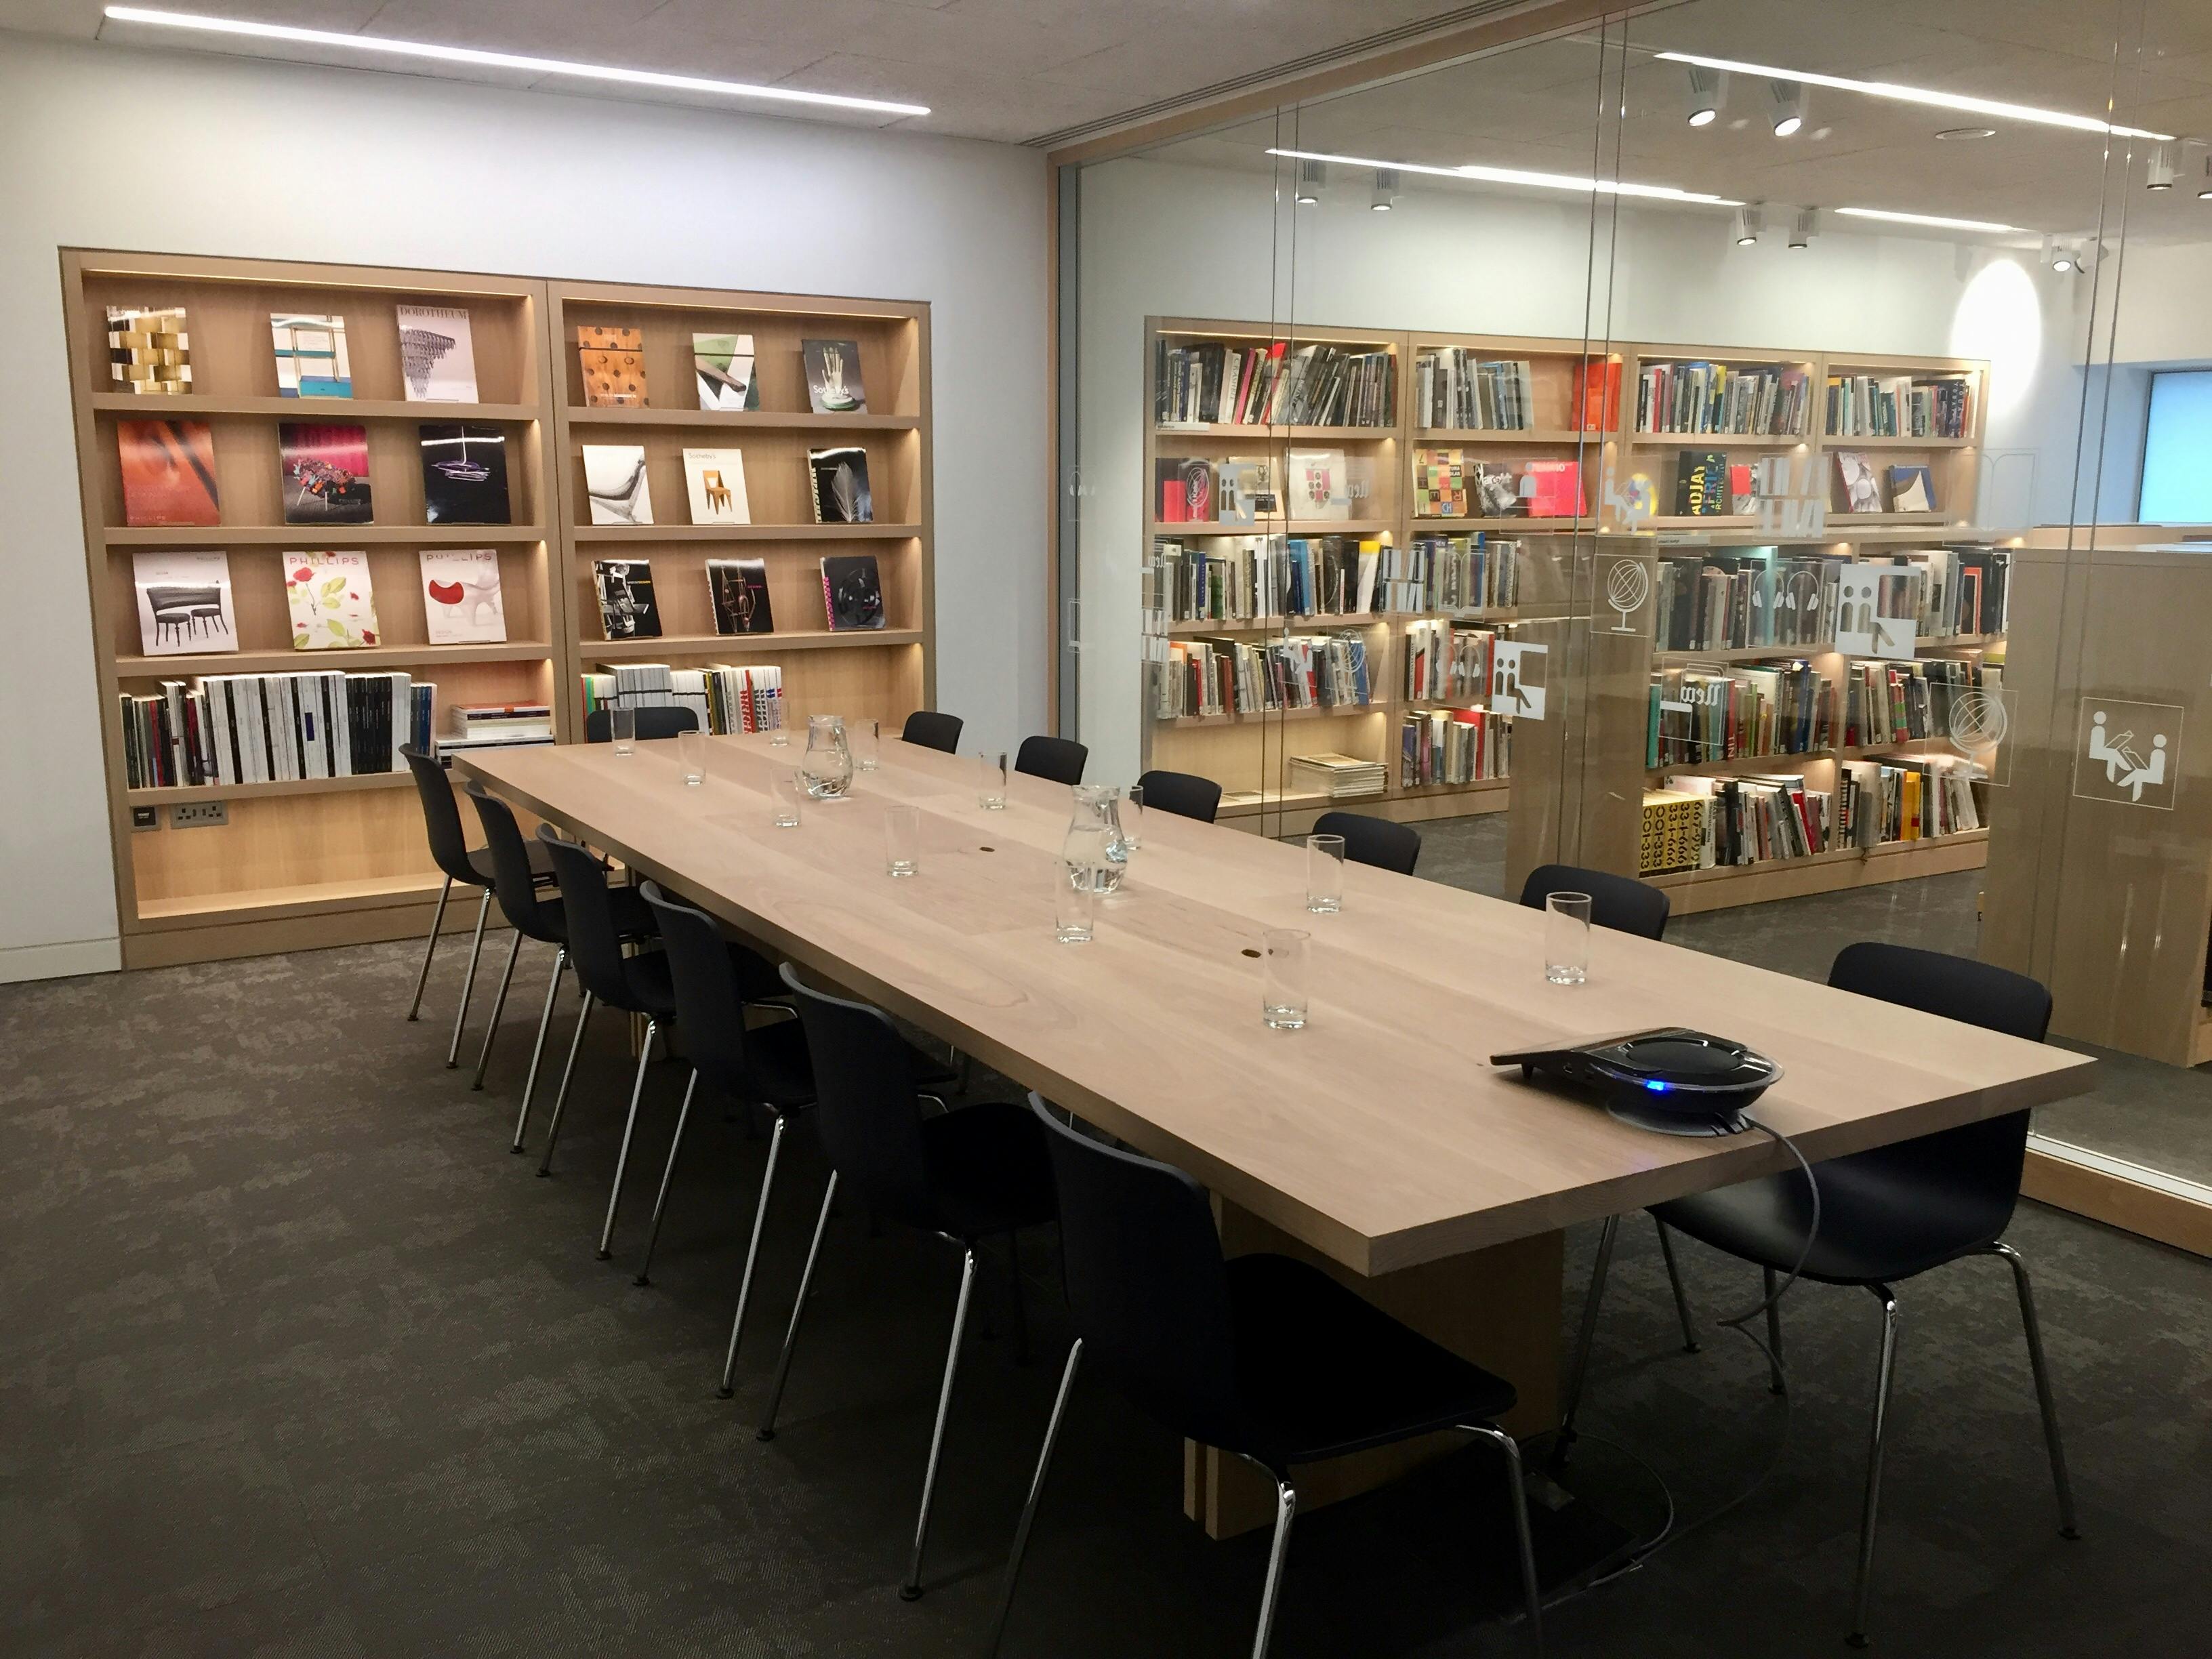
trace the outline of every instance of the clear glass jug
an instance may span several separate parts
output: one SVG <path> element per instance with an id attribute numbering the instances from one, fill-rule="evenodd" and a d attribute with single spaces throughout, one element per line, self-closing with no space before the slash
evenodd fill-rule
<path id="1" fill-rule="evenodd" d="M 798 769 L 808 794 L 817 799 L 837 799 L 848 794 L 854 768 L 842 717 L 835 714 L 817 714 L 810 717 L 806 748 Z"/>
<path id="2" fill-rule="evenodd" d="M 1073 787 L 1073 814 L 1062 848 L 1070 881 L 1105 895 L 1117 891 L 1125 871 L 1128 853 L 1120 820 L 1118 805 L 1122 792 L 1117 786 L 1079 785 Z"/>

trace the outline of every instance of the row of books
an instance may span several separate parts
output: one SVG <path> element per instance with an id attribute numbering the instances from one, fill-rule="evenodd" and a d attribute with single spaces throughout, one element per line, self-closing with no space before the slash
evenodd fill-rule
<path id="1" fill-rule="evenodd" d="M 1237 536 L 1194 541 L 1157 538 L 1141 582 L 1147 631 L 1158 635 L 1172 623 L 1262 622 L 1282 617 L 1508 609 L 1520 603 L 1521 544 L 1479 533 L 1473 536 L 1420 536 L 1403 545 L 1336 537 Z"/>
<path id="2" fill-rule="evenodd" d="M 1479 709 L 1411 711 L 1402 718 L 1400 731 L 1400 783 L 1401 787 L 1462 784 L 1509 778 L 1513 721 L 1510 717 Z"/>
<path id="3" fill-rule="evenodd" d="M 1878 556 L 1854 566 L 1841 560 L 1783 557 L 1771 549 L 1757 549 L 1661 560 L 1657 572 L 1655 629 L 1659 649 L 1675 651 L 1753 649 L 1771 646 L 1826 647 L 1840 635 L 1863 635 L 1869 627 L 1841 628 L 1843 584 L 1847 573 L 1874 566 L 1875 596 L 1868 618 L 1911 619 L 1919 641 L 1988 635 L 2005 631 L 2010 557 L 2002 549 L 1961 547 Z"/>
<path id="4" fill-rule="evenodd" d="M 1154 415 L 1158 425 L 1223 424 L 1385 427 L 1394 423 L 1395 356 L 1388 351 L 1352 352 L 1337 346 L 1310 343 L 1290 353 L 1285 341 L 1247 347 L 1213 342 L 1177 347 L 1164 339 L 1156 342 Z"/>
<path id="5" fill-rule="evenodd" d="M 1803 435 L 1807 432 L 1810 378 L 1802 368 L 1778 367 L 1744 368 L 1708 361 L 1649 364 L 1640 374 L 1636 428 L 1639 433 L 1778 436 Z"/>
<path id="6" fill-rule="evenodd" d="M 1843 741 L 1846 747 L 1863 747 L 1950 736 L 1964 699 L 1976 693 L 2002 708 L 2002 668 L 1966 659 L 1933 659 L 1912 663 L 1855 661 L 1847 672 Z M 1954 725 L 1978 728 L 1987 722 L 1972 718 Z"/>
<path id="7" fill-rule="evenodd" d="M 146 552 L 133 555 L 133 584 L 142 652 L 149 657 L 234 653 L 240 646 L 228 556 L 223 551 Z M 371 564 L 364 553 L 293 550 L 280 553 L 292 647 L 302 651 L 374 647 L 385 641 L 378 617 Z M 503 641 L 507 638 L 498 556 L 494 550 L 422 550 L 417 556 L 426 644 L 432 646 Z"/>
<path id="8" fill-rule="evenodd" d="M 1295 709 L 1364 707 L 1373 695 L 1364 640 L 1356 631 L 1327 635 L 1304 635 L 1254 642 L 1219 639 L 1172 642 L 1155 678 L 1154 712 L 1158 718 L 1266 713 Z"/>
<path id="9" fill-rule="evenodd" d="M 1284 494 L 1278 489 L 1273 465 L 1265 458 L 1235 457 L 1216 461 L 1200 457 L 1156 458 L 1154 516 L 1163 523 L 1248 525 L 1283 512 Z M 1350 462 L 1343 450 L 1291 450 L 1285 455 L 1284 467 L 1293 516 L 1304 520 L 1345 520 L 1352 516 L 1355 499 L 1372 501 L 1372 462 Z"/>
<path id="10" fill-rule="evenodd" d="M 1942 837 L 1978 830 L 1985 823 L 1983 773 L 1972 763 L 1959 757 L 1887 758 L 1842 763 L 1833 791 L 1814 789 L 1802 776 L 1784 773 L 1722 779 L 1672 775 L 1644 798 L 1638 874 L 1650 876 L 1698 868 L 1732 867 L 1800 859 L 1826 852 Z"/>
<path id="11" fill-rule="evenodd" d="M 716 735 L 781 729 L 784 726 L 782 671 L 779 666 L 716 665 L 701 668 L 673 668 L 662 664 L 629 663 L 605 665 L 580 677 L 586 714 L 596 710 L 669 706 L 690 708 L 698 715 L 703 729 Z"/>
<path id="12" fill-rule="evenodd" d="M 1541 459 L 1508 463 L 1472 459 L 1462 448 L 1420 448 L 1414 453 L 1413 515 L 1418 518 L 1580 517 L 1586 507 L 1581 461 L 1571 459 Z"/>
<path id="13" fill-rule="evenodd" d="M 1382 558 L 1382 599 L 1387 610 L 1401 612 L 1512 608 L 1520 603 L 1522 549 L 1520 542 L 1478 533 L 1473 536 L 1416 536 L 1402 547 L 1384 547 Z"/>
<path id="14" fill-rule="evenodd" d="M 328 672 L 205 676 L 192 683 L 162 681 L 156 694 L 119 696 L 127 787 L 143 788 L 293 781 L 387 773 L 400 769 L 402 744 L 432 749 L 435 686 L 414 684 L 405 672 Z"/>
<path id="15" fill-rule="evenodd" d="M 1439 620 L 1415 623 L 1408 629 L 1401 690 L 1407 700 L 1472 703 L 1487 696 L 1500 630 Z"/>
<path id="16" fill-rule="evenodd" d="M 1963 377 L 1918 378 L 1911 376 L 1831 375 L 1826 381 L 1826 434 L 1832 437 L 1906 437 L 1964 438 L 1971 426 L 1971 383 Z"/>
<path id="17" fill-rule="evenodd" d="M 631 325 L 578 325 L 575 330 L 581 383 L 588 407 L 650 407 L 642 331 Z M 756 343 L 751 334 L 696 332 L 691 336 L 694 383 L 699 409 L 705 410 L 741 410 L 759 409 Z M 800 341 L 800 356 L 812 412 L 818 414 L 862 413 L 867 410 L 860 346 L 852 339 L 807 338 Z"/>
<path id="18" fill-rule="evenodd" d="M 1465 347 L 1446 347 L 1422 350 L 1415 361 L 1414 422 L 1422 427 L 1505 431 L 1532 430 L 1536 428 L 1534 386 L 1531 363 L 1528 359 L 1486 360 Z"/>
<path id="19" fill-rule="evenodd" d="M 663 637 L 664 630 L 651 561 L 643 559 L 603 559 L 593 562 L 594 583 L 605 638 L 610 641 Z M 775 630 L 765 561 L 761 559 L 707 560 L 705 574 L 716 635 L 769 635 Z M 887 626 L 879 568 L 875 555 L 831 555 L 818 561 L 825 618 L 830 632 L 880 629 Z"/>
<path id="20" fill-rule="evenodd" d="M 580 447 L 589 522 L 599 526 L 643 526 L 657 523 L 644 445 L 586 444 Z M 868 457 L 865 445 L 841 445 L 805 451 L 809 500 L 816 525 L 875 522 Z M 751 524 L 743 450 L 731 447 L 684 447 L 681 452 L 690 524 L 744 526 Z"/>
<path id="21" fill-rule="evenodd" d="M 1804 753 L 1835 746 L 1837 684 L 1803 662 L 1768 668 L 1743 668 L 1717 674 L 1666 668 L 1653 672 L 1649 686 L 1645 765 L 1692 764 L 1750 757 Z"/>
<path id="22" fill-rule="evenodd" d="M 434 404 L 478 402 L 470 314 L 465 309 L 398 305 L 394 310 L 405 400 Z M 190 331 L 185 306 L 163 307 L 110 307 L 106 310 L 111 382 L 120 391 L 141 394 L 185 395 L 192 383 Z M 342 315 L 272 311 L 269 315 L 280 397 L 347 398 L 352 396 L 351 363 L 345 319 Z"/>

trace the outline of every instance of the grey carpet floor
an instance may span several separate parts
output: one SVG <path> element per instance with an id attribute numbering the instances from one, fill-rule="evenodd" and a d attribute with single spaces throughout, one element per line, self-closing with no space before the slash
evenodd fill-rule
<path id="1" fill-rule="evenodd" d="M 712 1392 L 764 1146 L 709 1110 L 696 1124 L 651 1287 L 629 1282 L 683 1073 L 653 1066 L 632 1202 L 612 1264 L 592 1260 L 629 1064 L 612 1021 L 588 1042 L 554 1178 L 505 1150 L 544 960 L 530 950 L 487 1093 L 441 1065 L 459 963 L 441 964 L 424 1024 L 401 1022 L 415 952 L 398 945 L 0 988 L 0 1651 L 11 1656 L 974 1656 L 1066 1341 L 1049 1235 L 1024 1253 L 1038 1359 L 1016 1364 L 1003 1311 L 967 1355 L 924 1601 L 896 1600 L 957 1268 L 945 1246 L 839 1216 L 775 1442 L 753 1436 L 823 1170 L 795 1137 L 733 1402 Z M 1994 1262 L 1948 1268 L 1909 1287 L 1881 1559 L 1877 1646 L 1896 1656 L 2201 1655 L 2203 1580 L 2212 1525 L 2212 1264 L 2027 1206 L 2014 1236 L 2036 1268 L 2087 1536 L 2060 1541 L 2009 1286 Z M 1850 1581 L 1877 1321 L 1869 1298 L 1808 1287 L 1788 1302 L 1795 1414 L 1778 1469 L 1745 1505 L 1627 1577 L 1554 1611 L 1553 1653 L 1689 1659 L 1838 1651 Z M 1102 1388 L 1079 1389 L 1006 1653 L 1069 1659 L 1245 1652 L 1264 1547 L 1209 1543 L 1179 1516 L 1180 1445 Z M 1285 1658 L 1425 1659 L 1525 1652 L 1518 1629 L 1492 1621 L 1509 1595 L 1493 1468 L 1471 1455 L 1298 1523 L 1278 1650 Z M 1749 1346 L 1716 1332 L 1697 1358 L 1679 1352 L 1651 1229 L 1632 1223 L 1601 1327 L 1587 1427 L 1657 1465 L 1691 1518 L 1744 1489 L 1771 1458 L 1782 1424 Z M 1692 1247 L 1684 1264 L 1693 1298 L 1709 1316 L 1750 1299 L 1756 1278 Z M 1588 1273 L 1589 1233 L 1570 1239 L 1571 1283 Z"/>

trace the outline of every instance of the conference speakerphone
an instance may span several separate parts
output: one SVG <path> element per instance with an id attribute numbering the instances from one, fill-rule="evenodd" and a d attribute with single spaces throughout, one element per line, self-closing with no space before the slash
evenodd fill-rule
<path id="1" fill-rule="evenodd" d="M 1520 1065 L 1525 1079 L 1541 1075 L 1597 1094 L 1612 1115 L 1640 1127 L 1680 1136 L 1735 1134 L 1751 1127 L 1742 1114 L 1783 1073 L 1774 1062 L 1739 1042 L 1686 1028 L 1660 1028 L 1623 1035 L 1595 1038 L 1572 1045 L 1492 1055 L 1492 1065 Z"/>

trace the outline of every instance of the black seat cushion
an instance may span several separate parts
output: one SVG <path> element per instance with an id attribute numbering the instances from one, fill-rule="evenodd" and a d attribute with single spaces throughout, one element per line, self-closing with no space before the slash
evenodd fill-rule
<path id="1" fill-rule="evenodd" d="M 1343 1455 L 1429 1431 L 1492 1420 L 1516 1404 L 1515 1387 L 1412 1330 L 1312 1266 L 1289 1257 L 1256 1253 L 1226 1262 L 1235 1336 L 1238 1399 L 1261 1443 L 1242 1449 L 1275 1468 Z"/>
<path id="2" fill-rule="evenodd" d="M 994 1101 L 923 1119 L 921 1127 L 928 1175 L 944 1231 L 968 1239 L 1044 1222 L 1054 1216 L 1054 1185 L 1044 1130 L 1024 1105 Z"/>
<path id="3" fill-rule="evenodd" d="M 550 883 L 555 879 L 549 851 L 534 837 L 529 837 L 526 842 L 532 879 L 541 884 Z M 470 850 L 468 857 L 471 868 L 477 872 L 480 885 L 489 887 L 495 881 L 495 871 L 492 855 L 488 847 Z"/>
<path id="4" fill-rule="evenodd" d="M 1814 1165 L 1823 1204 L 1820 1231 L 1804 1266 L 1804 1277 L 1820 1282 L 1853 1286 L 1899 1281 L 1977 1251 L 2003 1234 L 2013 1205 L 1969 1182 L 1948 1181 L 1941 1170 L 1913 1167 L 1898 1154 L 1901 1148 L 1884 1148 Z M 1668 1226 L 1741 1259 L 1787 1273 L 1797 1261 L 1811 1219 L 1810 1196 L 1802 1171 L 1795 1170 L 1651 1206 L 1651 1212 Z"/>

